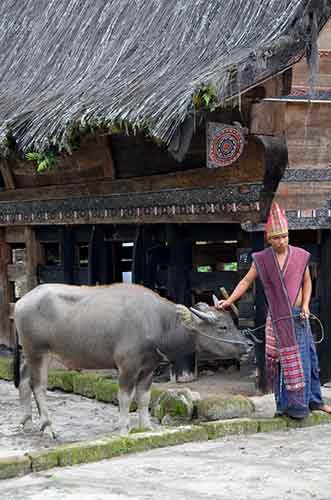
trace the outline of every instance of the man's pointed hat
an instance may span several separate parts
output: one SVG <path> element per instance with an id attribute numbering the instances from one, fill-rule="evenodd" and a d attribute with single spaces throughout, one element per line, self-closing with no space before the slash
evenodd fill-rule
<path id="1" fill-rule="evenodd" d="M 282 210 L 276 202 L 273 202 L 270 211 L 268 219 L 266 225 L 266 237 L 268 241 L 270 238 L 288 233 L 288 222 L 284 210 Z"/>

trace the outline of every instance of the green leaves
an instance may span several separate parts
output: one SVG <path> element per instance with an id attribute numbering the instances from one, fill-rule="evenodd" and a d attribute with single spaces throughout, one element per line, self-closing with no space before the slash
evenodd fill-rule
<path id="1" fill-rule="evenodd" d="M 42 172 L 52 169 L 55 166 L 56 162 L 56 157 L 54 153 L 50 152 L 45 153 L 33 152 L 28 152 L 26 155 L 26 159 L 30 161 L 33 161 L 37 163 L 37 172 L 41 173 Z"/>
<path id="2" fill-rule="evenodd" d="M 217 90 L 210 84 L 206 85 L 203 85 L 199 90 L 193 97 L 193 103 L 196 109 L 203 109 L 208 111 L 212 111 L 218 106 L 218 101 Z"/>

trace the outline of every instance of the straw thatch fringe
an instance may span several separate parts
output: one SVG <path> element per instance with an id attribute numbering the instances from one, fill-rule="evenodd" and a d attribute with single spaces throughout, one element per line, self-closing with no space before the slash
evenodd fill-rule
<path id="1" fill-rule="evenodd" d="M 203 85 L 211 86 L 221 102 L 226 96 L 240 92 L 244 88 L 254 84 L 255 80 L 286 67 L 308 42 L 303 40 L 309 25 L 309 11 L 312 7 L 317 13 L 317 23 L 320 29 L 331 9 L 329 0 L 23 0 L 0 0 L 0 141 L 5 155 L 7 131 L 12 134 L 20 151 L 36 150 L 43 151 L 55 144 L 59 149 L 70 149 L 70 135 L 72 127 L 109 127 L 115 123 L 124 122 L 134 127 L 147 129 L 149 133 L 165 143 L 169 143 L 175 131 L 192 109 L 192 99 Z M 274 56 L 281 52 L 278 68 L 274 61 Z"/>

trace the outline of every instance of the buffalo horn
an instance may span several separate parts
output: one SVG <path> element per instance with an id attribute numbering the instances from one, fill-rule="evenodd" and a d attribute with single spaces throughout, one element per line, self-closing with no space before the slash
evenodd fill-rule
<path id="1" fill-rule="evenodd" d="M 215 307 L 217 307 L 217 306 L 219 302 L 219 301 L 215 294 L 212 295 L 213 302 Z"/>
<path id="2" fill-rule="evenodd" d="M 190 307 L 191 312 L 197 316 L 201 319 L 209 322 L 213 322 L 215 319 L 213 315 L 209 313 L 206 313 L 192 307 Z"/>

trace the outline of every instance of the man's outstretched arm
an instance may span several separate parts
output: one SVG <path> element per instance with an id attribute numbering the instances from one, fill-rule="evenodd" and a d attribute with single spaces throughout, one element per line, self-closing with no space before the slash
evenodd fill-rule
<path id="1" fill-rule="evenodd" d="M 231 295 L 230 295 L 228 299 L 224 300 L 220 300 L 217 306 L 218 309 L 226 309 L 230 307 L 233 303 L 240 299 L 243 294 L 248 290 L 257 277 L 257 272 L 255 264 L 253 263 L 250 268 L 248 272 L 242 279 L 235 288 Z"/>

